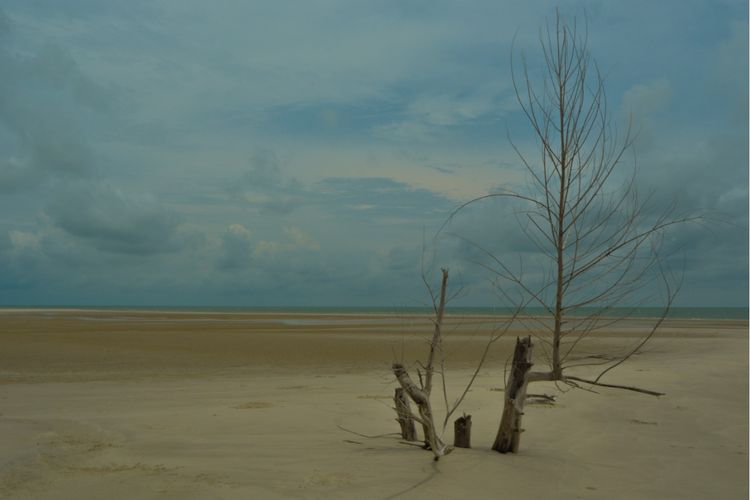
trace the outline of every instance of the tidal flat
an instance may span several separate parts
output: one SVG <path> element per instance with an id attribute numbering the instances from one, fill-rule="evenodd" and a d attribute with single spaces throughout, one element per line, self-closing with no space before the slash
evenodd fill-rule
<path id="1" fill-rule="evenodd" d="M 457 416 L 464 412 L 473 416 L 472 449 L 458 449 L 435 464 L 428 452 L 401 442 L 391 400 L 396 383 L 389 369 L 395 359 L 412 366 L 426 355 L 426 340 L 431 332 L 430 318 L 424 315 L 142 311 L 50 309 L 4 309 L 0 313 L 0 497 L 9 499 L 402 498 L 496 498 L 505 494 L 516 498 L 655 499 L 748 498 L 748 321 L 740 320 L 669 319 L 643 351 L 607 375 L 607 382 L 643 387 L 667 393 L 660 397 L 598 387 L 592 392 L 546 382 L 534 384 L 529 392 L 555 395 L 555 404 L 530 404 L 526 408 L 520 454 L 503 456 L 489 450 L 500 420 L 505 364 L 517 336 L 528 332 L 514 323 L 495 344 Z M 506 319 L 483 315 L 448 315 L 445 330 L 446 393 L 451 401 L 460 395 L 491 333 L 503 330 Z M 580 364 L 629 349 L 648 328 L 649 320 L 634 319 L 615 325 L 592 338 L 580 354 Z M 443 409 L 442 389 L 433 393 L 440 422 Z M 577 374 L 594 374 L 598 366 L 581 366 Z M 443 436 L 452 443 L 452 425 L 449 421 Z"/>

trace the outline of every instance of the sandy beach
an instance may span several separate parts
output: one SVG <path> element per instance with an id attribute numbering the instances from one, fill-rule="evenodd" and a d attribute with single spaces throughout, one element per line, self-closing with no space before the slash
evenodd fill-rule
<path id="1" fill-rule="evenodd" d="M 401 442 L 391 400 L 396 383 L 390 372 L 391 362 L 423 360 L 430 318 L 408 315 L 240 313 L 0 309 L 0 497 L 10 499 L 131 499 L 417 498 L 704 499 L 743 499 L 748 497 L 748 322 L 743 320 L 670 320 L 641 353 L 608 375 L 607 382 L 641 386 L 667 393 L 658 398 L 621 390 L 597 388 L 596 393 L 543 383 L 533 384 L 531 392 L 556 395 L 557 403 L 528 405 L 519 455 L 500 455 L 490 450 L 503 407 L 503 368 L 519 329 L 511 329 L 495 346 L 460 411 L 473 415 L 472 449 L 458 449 L 436 464 L 428 452 Z M 446 362 L 449 399 L 457 397 L 489 335 L 500 323 L 489 316 L 450 316 L 446 327 Z M 581 355 L 627 350 L 648 327 L 644 320 L 628 320 L 591 341 Z M 442 396 L 433 392 L 441 420 Z M 590 375 L 592 367 L 581 367 L 577 373 Z M 451 423 L 443 436 L 452 443 Z"/>

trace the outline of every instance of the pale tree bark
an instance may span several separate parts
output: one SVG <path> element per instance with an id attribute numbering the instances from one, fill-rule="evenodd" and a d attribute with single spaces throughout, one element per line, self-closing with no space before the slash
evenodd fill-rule
<path id="1" fill-rule="evenodd" d="M 504 408 L 499 429 L 492 449 L 501 453 L 517 453 L 520 441 L 520 435 L 523 431 L 522 426 L 522 419 L 527 390 L 529 369 L 531 368 L 532 346 L 531 336 L 523 339 L 517 339 L 512 364 L 510 375 L 505 388 Z"/>
<path id="2" fill-rule="evenodd" d="M 397 420 L 399 423 L 401 430 L 401 437 L 407 441 L 417 441 L 417 436 L 413 414 L 410 407 L 409 401 L 403 388 L 400 387 L 395 389 L 394 400 L 395 408 L 397 415 Z"/>
<path id="3" fill-rule="evenodd" d="M 448 277 L 448 269 L 442 269 L 442 275 L 439 299 L 437 304 L 433 335 L 431 340 L 427 362 L 424 366 L 424 376 L 420 376 L 421 387 L 416 385 L 409 375 L 403 364 L 395 362 L 392 366 L 393 372 L 400 385 L 417 406 L 419 415 L 414 418 L 423 425 L 425 443 L 425 447 L 431 450 L 436 460 L 450 451 L 440 438 L 435 423 L 430 396 L 432 390 L 436 356 L 442 348 L 442 325 L 445 308 Z"/>

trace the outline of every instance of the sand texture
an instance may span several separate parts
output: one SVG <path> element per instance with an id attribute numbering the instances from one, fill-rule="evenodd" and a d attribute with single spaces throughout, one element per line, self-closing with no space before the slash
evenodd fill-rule
<path id="1" fill-rule="evenodd" d="M 458 449 L 435 464 L 429 452 L 399 442 L 391 398 L 396 384 L 390 372 L 391 361 L 423 359 L 430 328 L 428 319 L 415 316 L 142 312 L 74 310 L 0 310 L 0 499 L 199 499 L 350 498 L 687 499 L 746 499 L 748 495 L 748 321 L 671 320 L 643 352 L 610 374 L 605 381 L 666 391 L 660 399 L 626 391 L 599 388 L 595 393 L 542 383 L 532 384 L 530 392 L 556 395 L 556 404 L 527 404 L 520 454 L 503 456 L 490 450 L 502 411 L 503 367 L 518 332 L 513 330 L 497 343 L 460 411 L 473 415 L 472 449 Z M 487 317 L 449 317 L 445 347 L 449 397 L 456 398 L 495 323 Z M 629 320 L 589 343 L 579 362 L 601 361 L 597 354 L 624 352 L 648 328 L 645 321 Z M 432 394 L 442 420 L 441 387 Z M 596 367 L 580 367 L 576 373 L 589 376 Z M 443 436 L 452 443 L 452 422 Z"/>

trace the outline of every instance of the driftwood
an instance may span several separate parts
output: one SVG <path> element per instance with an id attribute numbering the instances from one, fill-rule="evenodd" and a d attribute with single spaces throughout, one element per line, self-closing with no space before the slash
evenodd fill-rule
<path id="1" fill-rule="evenodd" d="M 436 460 L 446 453 L 445 446 L 438 436 L 434 423 L 431 405 L 427 393 L 421 389 L 414 383 L 403 365 L 399 363 L 394 363 L 392 367 L 395 375 L 400 385 L 413 401 L 417 404 L 419 416 L 414 416 L 414 419 L 420 422 L 423 426 L 425 438 L 425 449 L 432 450 Z"/>
<path id="2" fill-rule="evenodd" d="M 526 404 L 538 403 L 549 404 L 554 404 L 557 396 L 545 394 L 531 394 L 527 393 L 526 398 L 527 399 Z"/>
<path id="3" fill-rule="evenodd" d="M 628 390 L 658 397 L 666 394 L 661 392 L 641 388 L 632 386 L 627 386 L 615 384 L 610 384 L 599 382 L 596 380 L 590 380 L 572 376 L 566 376 L 564 380 L 569 381 L 581 382 L 597 386 L 620 389 Z"/>
<path id="4" fill-rule="evenodd" d="M 502 453 L 517 453 L 522 430 L 521 425 L 528 381 L 528 373 L 532 365 L 531 361 L 532 345 L 531 338 L 527 337 L 523 339 L 517 339 L 510 376 L 506 387 L 504 407 L 500 426 L 492 449 Z"/>
<path id="5" fill-rule="evenodd" d="M 417 441 L 417 435 L 413 416 L 408 399 L 403 388 L 400 387 L 395 389 L 394 401 L 397 417 L 401 430 L 401 435 L 404 440 L 409 441 Z"/>
<path id="6" fill-rule="evenodd" d="M 471 448 L 471 428 L 472 424 L 471 415 L 464 415 L 454 421 L 454 446 L 457 448 Z"/>
<path id="7" fill-rule="evenodd" d="M 435 311 L 434 332 L 430 344 L 430 348 L 427 362 L 424 366 L 424 378 L 419 371 L 420 386 L 416 385 L 409 375 L 403 364 L 399 363 L 393 363 L 392 368 L 394 374 L 402 389 L 414 402 L 418 408 L 419 416 L 412 417 L 422 424 L 424 432 L 425 448 L 431 450 L 436 461 L 451 450 L 439 438 L 433 415 L 430 398 L 433 382 L 435 355 L 441 349 L 442 337 L 442 324 L 445 308 L 448 277 L 448 269 L 442 269 L 442 276 L 439 300 Z"/>

